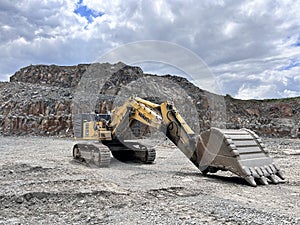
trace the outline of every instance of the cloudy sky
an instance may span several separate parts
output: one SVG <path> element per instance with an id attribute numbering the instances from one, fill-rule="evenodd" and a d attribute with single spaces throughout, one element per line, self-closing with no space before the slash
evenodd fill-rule
<path id="1" fill-rule="evenodd" d="M 7 81 L 9 76 L 22 67 L 32 64 L 45 64 L 74 65 L 80 63 L 93 62 L 108 51 L 128 43 L 146 40 L 156 40 L 174 43 L 192 51 L 204 60 L 214 74 L 223 94 L 229 94 L 237 98 L 247 99 L 252 98 L 271 98 L 300 96 L 300 1 L 262 0 L 247 1 L 231 0 L 226 1 L 216 0 L 168 0 L 164 1 L 136 0 L 116 0 L 112 1 L 92 0 L 0 0 L 0 80 Z M 159 70 L 153 66 L 152 72 L 149 65 L 144 68 L 147 72 L 168 73 L 168 69 Z"/>

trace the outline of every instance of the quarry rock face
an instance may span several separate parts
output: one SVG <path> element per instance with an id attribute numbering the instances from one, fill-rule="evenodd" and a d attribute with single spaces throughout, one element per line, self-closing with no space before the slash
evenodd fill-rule
<path id="1" fill-rule="evenodd" d="M 8 83 L 0 83 L 0 132 L 3 134 L 26 134 L 49 135 L 62 134 L 71 135 L 73 131 L 69 129 L 72 127 L 71 104 L 70 105 L 72 98 L 70 90 L 53 86 L 44 86 L 36 84 L 16 82 L 10 82 Z"/>
<path id="2" fill-rule="evenodd" d="M 31 65 L 23 68 L 18 71 L 12 76 L 10 78 L 10 82 L 20 82 L 36 84 L 56 86 L 57 87 L 72 88 L 76 87 L 82 75 L 86 70 L 89 64 L 80 64 L 76 66 L 67 66 L 45 65 L 41 65 L 33 66 Z"/>
<path id="3" fill-rule="evenodd" d="M 295 138 L 300 137 L 300 98 L 281 99 L 261 100 L 241 100 L 233 99 L 227 96 L 226 99 L 228 120 L 227 121 L 227 128 L 240 128 L 245 127 L 253 130 L 259 134 L 263 136 L 272 137 L 290 137 Z"/>
<path id="4" fill-rule="evenodd" d="M 216 95 L 200 89 L 184 78 L 170 75 L 160 76 L 146 74 L 138 67 L 134 67 L 119 63 L 114 65 L 106 63 L 98 64 L 80 64 L 76 66 L 33 65 L 23 68 L 10 77 L 10 82 L 0 82 L 0 134 L 7 135 L 18 134 L 73 136 L 72 114 L 78 100 L 87 102 L 90 96 L 97 96 L 97 102 L 94 107 L 100 113 L 110 112 L 115 105 L 130 96 L 136 96 L 146 98 L 152 101 L 173 101 L 176 107 L 195 131 L 200 132 L 214 126 L 225 128 L 250 128 L 262 136 L 275 137 L 300 137 L 300 113 L 300 98 L 273 100 L 249 100 L 245 101 Z M 89 93 L 85 95 L 80 95 L 80 87 Z"/>

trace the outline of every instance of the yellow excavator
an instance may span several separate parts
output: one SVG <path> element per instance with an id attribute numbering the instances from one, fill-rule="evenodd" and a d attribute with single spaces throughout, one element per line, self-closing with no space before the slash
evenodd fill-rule
<path id="1" fill-rule="evenodd" d="M 173 104 L 167 101 L 159 104 L 137 97 L 130 97 L 123 105 L 114 108 L 111 114 L 80 114 L 74 115 L 74 131 L 75 139 L 80 141 L 73 146 L 73 158 L 78 161 L 95 164 L 100 167 L 105 167 L 109 166 L 111 158 L 110 152 L 117 159 L 121 161 L 139 161 L 145 163 L 150 163 L 154 162 L 156 155 L 155 149 L 147 146 L 138 141 L 137 137 L 147 135 L 150 129 L 155 129 L 164 133 L 205 176 L 208 173 L 214 173 L 220 170 L 226 171 L 228 170 L 243 178 L 252 186 L 259 184 L 266 185 L 270 183 L 276 184 L 284 180 L 282 173 L 269 156 L 260 138 L 252 131 L 245 129 L 236 130 L 226 129 L 212 128 L 198 135 L 195 134 L 176 109 Z"/>

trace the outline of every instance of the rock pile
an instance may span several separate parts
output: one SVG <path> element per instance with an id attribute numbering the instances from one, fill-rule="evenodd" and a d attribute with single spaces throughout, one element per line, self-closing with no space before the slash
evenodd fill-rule
<path id="1" fill-rule="evenodd" d="M 199 126 L 201 131 L 205 130 L 212 126 L 232 128 L 249 128 L 264 136 L 287 137 L 300 137 L 300 98 L 273 100 L 251 100 L 245 101 L 234 99 L 229 96 L 219 96 L 200 89 L 184 78 L 170 75 L 160 76 L 146 74 L 138 67 L 133 67 L 120 63 L 112 65 L 104 62 L 104 64 L 80 64 L 76 66 L 32 65 L 21 69 L 10 78 L 10 82 L 0 82 L 0 134 L 10 135 L 15 134 L 55 135 L 72 136 L 73 129 L 72 118 L 72 113 L 77 103 L 78 98 L 86 102 L 91 95 L 96 95 L 98 100 L 95 109 L 102 113 L 106 113 L 112 109 L 120 96 L 127 96 L 134 95 L 160 101 L 167 100 L 172 100 L 188 122 L 190 126 L 198 132 L 195 127 Z M 90 91 L 87 96 L 78 94 L 82 87 Z M 195 113 L 190 110 L 188 105 L 193 105 L 198 114 L 198 118 L 194 118 Z M 180 95 L 182 89 L 186 95 Z"/>

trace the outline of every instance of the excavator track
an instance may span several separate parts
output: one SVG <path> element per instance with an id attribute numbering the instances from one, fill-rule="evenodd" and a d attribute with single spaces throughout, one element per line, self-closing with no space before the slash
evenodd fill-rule
<path id="1" fill-rule="evenodd" d="M 78 143 L 74 145 L 73 150 L 73 157 L 76 161 L 88 163 L 86 164 L 94 164 L 99 167 L 108 167 L 110 163 L 111 158 L 110 155 L 110 151 L 108 147 L 100 143 Z"/>
<path id="2" fill-rule="evenodd" d="M 257 186 L 257 182 L 264 185 L 271 183 L 276 184 L 280 182 L 279 179 L 284 180 L 282 173 L 273 162 L 260 138 L 252 131 L 246 129 L 236 130 L 212 128 L 211 129 L 201 134 L 197 145 L 197 149 L 199 168 L 203 174 L 214 173 L 220 170 L 228 170 L 242 177 L 252 186 Z"/>
<path id="3" fill-rule="evenodd" d="M 150 164 L 154 162 L 156 157 L 156 153 L 155 149 L 151 148 L 147 148 L 147 147 L 138 142 L 133 141 L 127 142 L 113 141 L 115 142 L 109 142 L 105 143 L 109 148 L 113 156 L 120 161 L 125 162 L 131 161 L 136 162 L 144 163 L 146 164 Z"/>
<path id="4" fill-rule="evenodd" d="M 147 149 L 146 151 L 142 150 L 144 151 L 135 151 L 135 155 L 138 159 L 141 162 L 146 164 L 150 164 L 154 162 L 156 157 L 156 153 L 155 149 L 151 148 L 152 149 Z"/>

